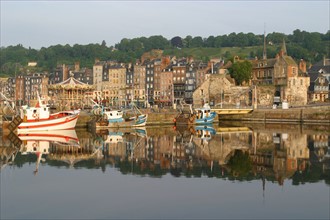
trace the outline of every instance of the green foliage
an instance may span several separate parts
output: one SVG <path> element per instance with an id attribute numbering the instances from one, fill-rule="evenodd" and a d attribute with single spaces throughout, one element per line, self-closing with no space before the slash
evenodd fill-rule
<path id="1" fill-rule="evenodd" d="M 250 80 L 252 72 L 252 66 L 251 62 L 244 60 L 246 61 L 240 61 L 233 63 L 232 67 L 230 71 L 231 76 L 233 77 L 238 85 L 240 85 L 244 82 L 248 82 Z"/>
<path id="2" fill-rule="evenodd" d="M 263 51 L 263 35 L 256 35 L 252 33 L 230 33 L 229 35 L 213 36 L 204 39 L 200 36 L 193 37 L 189 35 L 184 38 L 178 36 L 168 40 L 160 35 L 130 39 L 124 38 L 119 43 L 114 46 L 107 47 L 105 39 L 99 44 L 77 45 L 56 45 L 38 50 L 30 48 L 24 48 L 22 44 L 0 48 L 0 75 L 5 76 L 12 76 L 16 73 L 18 73 L 31 61 L 36 61 L 41 70 L 52 72 L 57 65 L 66 64 L 72 64 L 77 61 L 80 61 L 80 65 L 84 67 L 92 68 L 96 58 L 100 60 L 115 60 L 119 62 L 133 62 L 141 57 L 142 54 L 153 49 L 159 49 L 164 50 L 164 55 L 171 55 L 187 57 L 190 56 L 200 60 L 207 61 L 211 58 L 215 57 L 229 59 L 234 56 L 239 55 L 242 59 L 247 58 L 262 57 Z M 288 54 L 298 61 L 302 58 L 309 62 L 313 63 L 321 60 L 324 56 L 329 57 L 330 46 L 330 30 L 325 34 L 315 32 L 311 33 L 297 29 L 290 35 L 274 32 L 267 35 L 267 43 L 272 41 L 272 44 L 267 44 L 267 58 L 275 57 L 284 39 L 287 44 Z"/>

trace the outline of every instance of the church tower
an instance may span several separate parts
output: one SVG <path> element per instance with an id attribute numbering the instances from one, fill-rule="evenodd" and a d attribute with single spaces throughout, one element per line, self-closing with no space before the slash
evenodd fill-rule
<path id="1" fill-rule="evenodd" d="M 264 38 L 263 53 L 263 60 L 266 60 L 267 58 L 266 43 L 266 32 L 264 28 Z"/>
<path id="2" fill-rule="evenodd" d="M 284 37 L 283 40 L 283 41 L 280 53 L 282 55 L 280 56 L 287 55 L 287 51 Z"/>

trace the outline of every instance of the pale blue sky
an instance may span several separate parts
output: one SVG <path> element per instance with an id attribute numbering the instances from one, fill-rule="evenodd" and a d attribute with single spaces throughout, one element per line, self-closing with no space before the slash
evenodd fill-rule
<path id="1" fill-rule="evenodd" d="M 177 36 L 184 37 L 188 35 L 205 37 L 222 35 L 237 32 L 263 34 L 266 25 L 266 33 L 278 32 L 287 34 L 291 34 L 296 28 L 302 31 L 326 33 L 330 28 L 330 4 L 330 0 L 314 1 L 298 1 L 294 0 L 288 1 L 227 1 L 223 0 L 217 1 L 124 1 L 28 1 L 0 0 L 1 4 L 1 46 L 5 46 L 21 44 L 25 47 L 31 47 L 37 49 L 54 45 L 101 43 L 104 39 L 108 46 L 114 45 L 124 38 L 148 37 L 155 35 L 161 35 L 168 39 Z"/>

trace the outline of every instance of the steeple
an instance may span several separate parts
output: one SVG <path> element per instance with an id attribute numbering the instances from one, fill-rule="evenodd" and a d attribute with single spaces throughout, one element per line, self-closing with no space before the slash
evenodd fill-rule
<path id="1" fill-rule="evenodd" d="M 267 59 L 266 46 L 266 32 L 264 27 L 264 38 L 263 53 L 263 59 L 266 60 Z"/>
<path id="2" fill-rule="evenodd" d="M 281 54 L 283 55 L 287 55 L 287 53 L 285 41 L 283 37 L 283 41 L 281 49 Z"/>

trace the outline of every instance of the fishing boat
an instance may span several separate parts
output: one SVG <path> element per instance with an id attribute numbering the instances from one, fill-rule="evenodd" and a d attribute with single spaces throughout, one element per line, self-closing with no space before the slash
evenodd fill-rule
<path id="1" fill-rule="evenodd" d="M 206 102 L 202 108 L 196 108 L 195 111 L 194 124 L 202 124 L 213 123 L 214 120 L 216 116 L 216 112 L 212 111 L 211 110 L 210 105 L 207 103 Z"/>
<path id="2" fill-rule="evenodd" d="M 75 128 L 80 112 L 80 110 L 61 111 L 56 113 L 50 113 L 50 107 L 46 104 L 41 101 L 40 97 L 38 97 L 38 101 L 35 107 L 31 107 L 27 105 L 22 106 L 20 109 L 20 117 L 22 121 L 18 126 L 17 133 L 23 133 L 27 131 L 41 131 L 56 130 L 71 129 Z"/>
<path id="3" fill-rule="evenodd" d="M 217 115 L 215 111 L 212 111 L 209 104 L 207 103 L 206 102 L 202 108 L 200 108 L 192 109 L 191 105 L 189 105 L 189 111 L 186 111 L 182 110 L 174 120 L 175 123 L 178 124 L 210 124 L 214 122 L 216 115 Z"/>
<path id="4" fill-rule="evenodd" d="M 126 110 L 114 110 L 110 108 L 106 107 L 100 106 L 101 111 L 100 112 L 101 116 L 100 120 L 96 122 L 96 129 L 112 128 L 127 127 L 138 127 L 145 126 L 147 122 L 148 115 L 146 114 L 142 114 L 140 110 L 133 104 L 132 105 L 132 109 Z"/>

